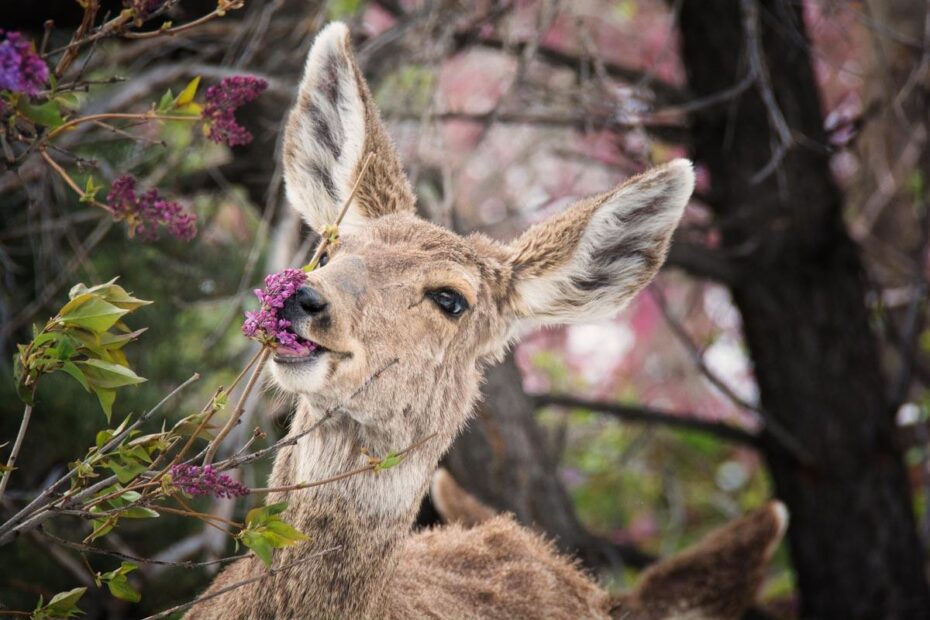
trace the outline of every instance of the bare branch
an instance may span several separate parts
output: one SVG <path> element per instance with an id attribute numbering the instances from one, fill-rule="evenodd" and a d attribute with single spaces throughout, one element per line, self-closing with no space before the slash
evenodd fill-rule
<path id="1" fill-rule="evenodd" d="M 573 408 L 581 408 L 611 415 L 624 421 L 648 425 L 660 425 L 677 429 L 702 432 L 726 441 L 758 449 L 760 440 L 758 436 L 729 424 L 702 420 L 693 414 L 677 414 L 645 406 L 623 404 L 592 400 L 561 394 L 543 394 L 532 397 L 537 406 L 555 406 Z"/>
<path id="2" fill-rule="evenodd" d="M 769 162 L 751 177 L 751 182 L 755 184 L 761 183 L 776 170 L 794 142 L 791 131 L 775 98 L 766 64 L 763 56 L 761 36 L 759 32 L 759 8 L 756 0 L 741 0 L 740 4 L 743 17 L 743 23 L 750 70 L 769 117 L 769 121 L 777 136 L 778 141 L 773 148 L 772 156 Z"/>
<path id="3" fill-rule="evenodd" d="M 272 568 L 262 575 L 235 583 L 185 603 L 173 607 L 153 615 L 148 616 L 142 620 L 157 620 L 167 617 L 176 612 L 181 611 L 199 603 L 212 599 L 242 587 L 265 579 L 310 561 L 328 553 L 338 550 L 342 547 L 339 545 L 320 551 L 280 567 Z"/>

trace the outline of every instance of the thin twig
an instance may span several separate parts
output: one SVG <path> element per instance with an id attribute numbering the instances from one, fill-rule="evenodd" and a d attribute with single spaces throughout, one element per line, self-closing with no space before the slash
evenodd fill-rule
<path id="1" fill-rule="evenodd" d="M 176 562 L 145 558 L 124 553 L 118 551 L 105 549 L 65 539 L 57 536 L 39 528 L 38 532 L 57 544 L 84 553 L 91 553 L 108 556 L 141 564 L 147 564 L 172 567 L 178 567 L 190 569 L 204 567 L 236 560 L 241 558 L 248 557 L 248 553 L 199 562 L 184 561 Z"/>
<path id="2" fill-rule="evenodd" d="M 0 501 L 1 501 L 13 471 L 31 416 L 33 408 L 32 404 L 26 404 L 24 410 L 22 419 L 17 436 L 6 464 L 6 468 L 0 481 Z"/>
<path id="3" fill-rule="evenodd" d="M 75 467 L 57 481 L 48 487 L 37 497 L 0 527 L 0 546 L 7 543 L 18 533 L 36 527 L 47 518 L 47 514 L 36 514 L 46 508 L 45 502 L 65 483 L 72 479 L 81 468 Z M 175 395 L 192 383 L 199 379 L 200 375 L 196 373 L 173 390 L 134 423 L 115 436 L 100 450 L 95 452 L 95 456 L 110 451 L 135 429 L 149 419 Z M 103 488 L 112 484 L 111 479 L 115 479 L 114 475 L 72 496 L 66 496 L 60 501 L 65 502 L 72 502 L 81 499 L 94 489 Z M 45 517 L 39 519 L 35 517 Z"/>
<path id="4" fill-rule="evenodd" d="M 367 472 L 377 470 L 381 462 L 381 459 L 375 459 L 367 465 L 339 474 L 320 480 L 277 487 L 272 487 L 254 488 L 250 490 L 253 493 L 260 493 L 283 492 L 312 488 L 321 486 L 358 475 Z M 420 447 L 439 434 L 434 432 L 402 450 L 398 452 L 394 456 L 402 458 L 412 451 Z"/>
<path id="5" fill-rule="evenodd" d="M 82 202 L 87 202 L 112 214 L 113 210 L 109 206 L 94 199 L 90 200 L 86 200 L 86 194 L 71 177 L 47 152 L 45 148 L 39 148 L 39 154 L 46 162 L 65 182 L 81 199 Z"/>
<path id="6" fill-rule="evenodd" d="M 358 190 L 374 154 L 369 152 L 364 161 L 353 186 L 348 196 L 343 203 L 334 223 L 328 227 L 333 230 L 338 228 L 345 216 L 352 201 Z M 326 250 L 331 240 L 331 235 L 325 230 L 321 232 L 321 240 L 313 256 L 307 266 L 307 270 L 313 270 L 318 263 L 322 255 Z"/>
<path id="7" fill-rule="evenodd" d="M 278 573 L 283 572 L 333 551 L 340 549 L 342 545 L 338 545 L 320 551 L 280 567 L 274 568 L 270 568 L 265 574 L 238 582 L 197 598 L 191 601 L 173 607 L 153 615 L 148 616 L 142 620 L 159 620 L 166 617 L 200 603 L 217 597 L 239 588 L 265 579 Z"/>
<path id="8" fill-rule="evenodd" d="M 226 424 L 211 442 L 204 457 L 203 466 L 211 464 L 221 444 L 238 422 L 244 410 L 244 405 L 249 395 L 252 391 L 271 353 L 271 349 L 265 346 L 260 354 L 255 368 Z"/>
<path id="9" fill-rule="evenodd" d="M 793 434 L 772 416 L 765 413 L 760 405 L 752 403 L 738 395 L 730 386 L 708 367 L 702 353 L 685 329 L 673 315 L 669 308 L 661 288 L 654 284 L 649 288 L 665 319 L 666 323 L 679 341 L 687 350 L 695 365 L 704 377 L 726 397 L 740 408 L 758 415 L 765 424 L 763 436 L 768 436 L 801 463 L 809 465 L 816 461 L 811 454 Z"/>
<path id="10" fill-rule="evenodd" d="M 196 122 L 201 120 L 200 116 L 194 115 L 172 115 L 158 114 L 154 112 L 147 112 L 143 113 L 103 113 L 90 115 L 73 119 L 62 124 L 56 127 L 46 135 L 49 141 L 62 132 L 73 127 L 84 123 L 112 119 L 121 119 L 142 121 L 145 122 L 154 120 L 161 121 L 179 121 Z"/>
<path id="11" fill-rule="evenodd" d="M 384 366 L 370 376 L 346 399 L 333 407 L 326 410 L 322 416 L 307 429 L 299 433 L 286 436 L 270 446 L 245 455 L 232 457 L 215 464 L 215 469 L 222 471 L 236 467 L 240 465 L 253 462 L 284 447 L 294 445 L 303 437 L 313 432 L 333 416 L 337 412 L 342 410 L 352 400 L 391 367 L 398 362 L 398 358 L 394 358 Z"/>
<path id="12" fill-rule="evenodd" d="M 742 13 L 746 45 L 751 74 L 754 76 L 758 91 L 769 117 L 769 121 L 777 136 L 777 142 L 768 163 L 750 178 L 753 184 L 761 183 L 776 170 L 794 142 L 791 131 L 775 97 L 767 67 L 764 60 L 761 37 L 759 30 L 759 8 L 756 0 L 741 0 L 740 4 Z"/>
<path id="13" fill-rule="evenodd" d="M 660 425 L 685 430 L 702 432 L 724 440 L 755 448 L 759 448 L 759 437 L 730 424 L 703 420 L 692 414 L 675 414 L 644 406 L 632 406 L 609 402 L 598 401 L 558 394 L 545 394 L 532 397 L 537 406 L 556 406 L 570 408 L 580 408 L 605 413 L 625 421 L 650 425 Z"/>

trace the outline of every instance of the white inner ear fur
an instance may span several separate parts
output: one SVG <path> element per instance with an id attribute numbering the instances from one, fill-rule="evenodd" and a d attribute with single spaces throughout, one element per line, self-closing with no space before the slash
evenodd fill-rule
<path id="1" fill-rule="evenodd" d="M 616 315 L 640 289 L 650 281 L 664 261 L 670 240 L 694 187 L 694 174 L 690 160 L 679 159 L 650 171 L 608 194 L 589 218 L 582 217 L 569 221 L 568 226 L 585 226 L 585 230 L 574 252 L 564 264 L 542 275 L 516 281 L 516 291 L 519 305 L 523 305 L 524 323 L 569 323 L 604 319 Z M 571 209 L 583 209 L 583 205 L 576 205 Z"/>
<path id="2" fill-rule="evenodd" d="M 344 24 L 332 23 L 319 33 L 308 56 L 296 104 L 290 114 L 285 133 L 284 163 L 287 195 L 291 205 L 302 214 L 312 228 L 318 230 L 335 220 L 339 209 L 355 183 L 355 172 L 361 158 L 366 138 L 364 105 L 354 67 L 350 57 L 348 30 Z M 345 229 L 363 224 L 364 219 L 357 209 L 350 208 L 342 224 Z"/>

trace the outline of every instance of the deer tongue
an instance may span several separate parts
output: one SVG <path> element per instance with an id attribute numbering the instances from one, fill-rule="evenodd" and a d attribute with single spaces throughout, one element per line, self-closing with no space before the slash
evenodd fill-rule
<path id="1" fill-rule="evenodd" d="M 279 343 L 275 350 L 275 356 L 282 358 L 298 358 L 309 357 L 319 348 L 317 344 L 311 341 L 298 337 L 293 344 L 283 344 Z"/>

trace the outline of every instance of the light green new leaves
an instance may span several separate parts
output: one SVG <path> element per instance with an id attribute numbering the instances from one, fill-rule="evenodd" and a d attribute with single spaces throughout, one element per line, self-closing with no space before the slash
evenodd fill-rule
<path id="1" fill-rule="evenodd" d="M 59 311 L 60 320 L 64 325 L 81 327 L 98 334 L 105 332 L 115 325 L 117 321 L 128 312 L 108 302 L 101 297 L 90 293 L 84 293 L 75 297 Z"/>
<path id="2" fill-rule="evenodd" d="M 121 322 L 125 315 L 151 302 L 136 298 L 116 283 L 116 279 L 89 288 L 82 284 L 75 285 L 69 293 L 70 300 L 28 345 L 19 345 L 19 354 L 16 359 L 16 376 L 18 393 L 25 402 L 31 402 L 37 380 L 41 375 L 61 370 L 76 380 L 85 390 L 94 392 L 108 420 L 111 416 L 117 388 L 146 381 L 133 372 L 122 349 L 126 344 L 139 336 L 145 330 L 131 331 Z"/>
<path id="3" fill-rule="evenodd" d="M 178 114 L 188 114 L 194 116 L 199 116 L 202 110 L 202 106 L 194 101 L 201 80 L 200 76 L 196 76 L 191 80 L 179 94 L 175 97 L 170 89 L 166 91 L 160 100 L 156 108 L 156 112 L 163 114 L 167 113 Z"/>
<path id="4" fill-rule="evenodd" d="M 43 597 L 40 598 L 36 608 L 30 617 L 34 620 L 43 620 L 55 618 L 70 618 L 83 612 L 77 607 L 77 603 L 87 590 L 84 586 L 56 594 L 47 604 L 43 604 Z"/>
<path id="5" fill-rule="evenodd" d="M 392 451 L 375 464 L 374 469 L 377 471 L 385 470 L 393 467 L 399 464 L 402 460 L 404 456 Z"/>
<path id="6" fill-rule="evenodd" d="M 99 572 L 95 577 L 95 581 L 99 587 L 105 582 L 112 595 L 117 598 L 131 602 L 139 602 L 142 596 L 130 584 L 126 576 L 129 573 L 137 569 L 138 565 L 128 562 L 122 562 L 118 569 L 100 574 Z"/>
<path id="7" fill-rule="evenodd" d="M 307 536 L 282 520 L 278 515 L 288 507 L 286 501 L 249 510 L 246 519 L 246 528 L 241 531 L 237 537 L 243 544 L 253 550 L 266 566 L 271 566 L 273 549 L 281 548 L 293 545 L 299 542 L 309 540 Z"/>

